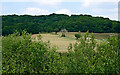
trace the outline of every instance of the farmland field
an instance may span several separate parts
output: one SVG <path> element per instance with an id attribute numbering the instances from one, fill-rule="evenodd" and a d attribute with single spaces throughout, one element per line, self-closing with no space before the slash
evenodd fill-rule
<path id="1" fill-rule="evenodd" d="M 54 74 L 55 73 L 63 73 L 92 74 L 100 74 L 98 73 L 105 74 L 120 75 L 119 53 L 119 48 L 120 38 L 116 37 L 119 35 L 116 33 L 120 33 L 119 28 L 120 22 L 116 19 L 112 19 L 113 15 L 111 15 L 107 16 L 107 10 L 106 12 L 102 12 L 102 16 L 100 13 L 95 13 L 97 14 L 93 16 L 93 12 L 89 11 L 93 9 L 95 8 L 86 9 L 85 5 L 84 7 L 84 2 L 80 2 L 83 3 L 79 10 L 78 9 L 79 5 L 75 5 L 80 3 L 76 2 L 73 3 L 71 2 L 64 4 L 67 2 L 58 2 L 54 1 L 56 2 L 47 2 L 43 3 L 41 8 L 40 3 L 35 4 L 31 2 L 26 4 L 26 3 L 21 2 L 22 4 L 18 3 L 20 4 L 12 3 L 13 4 L 4 3 L 4 6 L 13 6 L 13 7 L 9 7 L 12 11 L 7 12 L 9 11 L 3 13 L 3 16 L 1 13 L 1 20 L 2 26 L 0 30 L 2 30 L 2 34 L 0 37 L 0 75 L 1 75 L 1 73 L 6 75 L 11 74 L 18 74 L 22 75 L 27 74 L 27 75 L 32 74 L 37 74 L 46 73 L 46 74 L 50 73 Z M 105 4 L 100 4 L 96 3 L 99 5 L 94 7 L 96 8 L 94 9 L 99 9 L 96 7 L 104 7 L 104 8 L 100 8 L 100 9 L 104 9 L 106 7 L 103 5 Z M 13 10 L 10 8 L 14 8 L 14 6 L 19 10 Z M 17 14 L 13 14 L 15 13 L 19 13 L 19 15 Z M 107 5 L 109 5 L 108 3 L 107 1 Z M 22 12 L 20 11 L 22 8 Z M 69 7 L 72 6 L 73 8 Z M 38 6 L 33 6 L 36 5 Z M 21 7 L 16 7 L 19 6 Z M 48 6 L 47 8 L 45 7 Z M 76 6 L 78 7 L 73 7 Z M 12 12 L 15 11 L 14 13 Z"/>
<path id="2" fill-rule="evenodd" d="M 46 42 L 50 41 L 50 44 L 53 48 L 54 46 L 57 47 L 57 51 L 60 52 L 67 52 L 69 44 L 72 43 L 73 46 L 76 42 L 77 42 L 75 36 L 73 35 L 79 33 L 77 32 L 70 32 L 66 33 L 66 37 L 61 37 L 61 33 L 59 31 L 57 35 L 53 32 L 54 33 L 41 33 L 42 39 L 45 43 Z M 103 39 L 106 39 L 110 36 L 108 35 L 113 35 L 117 36 L 117 34 L 113 33 L 94 33 L 95 37 L 95 39 L 99 40 L 99 41 Z M 35 34 L 33 35 L 31 36 L 34 37 L 35 37 L 39 34 Z M 86 33 L 81 33 L 81 35 L 84 35 Z M 37 37 L 36 40 L 37 42 Z"/>

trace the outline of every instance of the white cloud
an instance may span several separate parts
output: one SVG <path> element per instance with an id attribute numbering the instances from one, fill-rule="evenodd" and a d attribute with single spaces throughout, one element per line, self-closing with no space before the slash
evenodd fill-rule
<path id="1" fill-rule="evenodd" d="M 48 15 L 49 13 L 49 11 L 47 10 L 36 8 L 28 8 L 22 13 L 32 15 Z"/>
<path id="2" fill-rule="evenodd" d="M 103 16 L 103 17 L 107 17 L 110 18 L 111 20 L 118 20 L 118 8 L 113 8 L 113 9 L 92 9 L 91 11 L 92 11 L 93 14 L 98 14 L 96 16 Z M 104 15 L 101 15 L 104 14 Z M 95 16 L 95 15 L 94 15 Z"/>
<path id="3" fill-rule="evenodd" d="M 96 4 L 100 4 L 102 2 L 111 2 L 118 3 L 120 1 L 118 0 L 80 0 L 83 4 L 82 3 L 82 7 L 89 7 L 91 5 Z M 76 1 L 78 0 L 73 0 Z"/>
<path id="4" fill-rule="evenodd" d="M 52 5 L 55 7 L 54 5 L 58 5 L 59 3 L 66 2 L 82 2 L 83 3 L 81 7 L 82 8 L 85 10 L 84 6 L 85 7 L 91 8 L 89 7 L 92 5 L 94 5 L 94 9 L 90 9 L 91 12 L 92 10 L 92 13 L 90 12 L 92 14 L 97 14 L 97 15 L 105 12 L 109 14 L 109 15 L 106 15 L 109 17 L 113 19 L 114 18 L 116 18 L 116 15 L 113 16 L 112 13 L 110 16 L 109 12 L 111 13 L 112 11 L 113 14 L 117 14 L 118 13 L 117 8 L 113 9 L 97 9 L 96 4 L 98 7 L 97 2 L 99 4 L 101 2 L 116 2 L 116 3 L 120 0 L 0 0 L 3 2 L 36 2 L 42 4 L 40 5 L 45 5 L 47 8 L 47 4 L 49 7 L 49 5 L 53 6 Z M 27 8 L 25 12 L 24 10 L 24 14 L 39 15 L 47 15 L 51 13 L 50 11 L 49 13 L 49 11 L 45 9 L 35 8 Z M 73 11 L 71 11 L 67 9 L 60 9 L 62 10 L 55 11 L 55 13 L 62 14 L 66 14 L 70 15 L 72 13 L 73 14 L 75 14 L 71 12 L 75 12 Z"/>
<path id="5" fill-rule="evenodd" d="M 40 3 L 42 5 L 57 5 L 63 1 L 61 0 L 37 0 L 39 1 L 36 0 L 36 2 Z"/>
<path id="6" fill-rule="evenodd" d="M 95 16 L 99 16 L 111 19 L 112 20 L 118 20 L 118 14 L 109 14 L 105 15 L 92 15 Z"/>
<path id="7" fill-rule="evenodd" d="M 39 3 L 41 5 L 57 5 L 61 3 L 63 1 L 61 0 L 0 0 L 0 2 L 32 2 Z"/>
<path id="8" fill-rule="evenodd" d="M 2 8 L 0 8 L 0 14 L 2 14 Z"/>
<path id="9" fill-rule="evenodd" d="M 101 2 L 119 2 L 119 0 L 0 0 L 0 2 L 33 2 L 40 3 L 40 5 L 57 5 L 63 2 L 82 2 L 83 3 L 82 6 L 84 7 L 88 7 L 93 4 L 91 3 L 94 2 L 95 2 L 99 4 Z"/>
<path id="10" fill-rule="evenodd" d="M 71 13 L 71 15 L 79 15 L 83 13 L 81 13 Z"/>
<path id="11" fill-rule="evenodd" d="M 66 9 L 61 9 L 54 12 L 49 12 L 49 11 L 45 9 L 35 8 L 28 8 L 22 13 L 30 15 L 48 15 L 52 13 L 61 14 L 66 14 L 71 15 L 71 14 L 70 10 Z"/>
<path id="12" fill-rule="evenodd" d="M 52 13 L 56 13 L 56 14 L 67 14 L 67 15 L 76 14 L 77 15 L 83 14 L 83 13 L 73 13 L 70 10 L 67 9 L 61 9 L 54 12 L 49 12 L 48 10 L 45 9 L 40 9 L 40 8 L 28 8 L 24 11 L 24 14 L 28 14 L 28 15 L 48 15 Z M 117 13 L 118 10 L 117 10 L 117 8 L 114 9 L 94 9 L 94 10 L 92 10 L 93 12 L 97 12 L 97 13 L 93 13 L 93 15 L 92 16 L 102 16 L 102 17 L 107 17 L 110 18 L 111 20 L 118 20 L 118 14 Z M 98 15 L 98 13 L 100 13 L 103 12 L 104 13 L 104 12 L 107 12 L 108 13 L 108 12 L 113 12 L 113 14 L 102 15 L 102 14 L 100 14 Z M 90 14 L 90 13 L 84 13 L 84 14 Z M 97 15 L 94 15 L 97 14 Z"/>
<path id="13" fill-rule="evenodd" d="M 111 14 L 111 15 L 108 15 L 108 16 L 111 20 L 117 20 L 118 21 L 118 14 Z M 107 16 L 107 15 L 106 15 Z"/>
<path id="14" fill-rule="evenodd" d="M 90 10 L 94 13 L 94 12 L 97 13 L 110 13 L 108 12 L 112 13 L 113 13 L 113 12 L 117 14 L 118 12 L 118 8 L 115 8 L 111 9 L 94 9 Z"/>
<path id="15" fill-rule="evenodd" d="M 70 10 L 66 9 L 62 9 L 57 11 L 54 13 L 61 14 L 66 14 L 71 15 L 71 14 Z"/>
<path id="16" fill-rule="evenodd" d="M 83 7 L 88 7 L 90 4 L 90 0 L 83 0 L 82 8 Z"/>
<path id="17" fill-rule="evenodd" d="M 0 2 L 34 2 L 39 3 L 43 5 L 54 5 L 58 4 L 62 2 L 62 0 L 1 0 Z"/>

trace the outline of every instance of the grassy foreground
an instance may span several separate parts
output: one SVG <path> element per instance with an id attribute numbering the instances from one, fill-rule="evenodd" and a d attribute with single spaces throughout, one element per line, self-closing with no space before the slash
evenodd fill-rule
<path id="1" fill-rule="evenodd" d="M 38 38 L 37 41 L 33 41 L 32 35 L 27 33 L 24 31 L 22 35 L 20 36 L 19 32 L 8 36 L 2 37 L 2 72 L 3 74 L 14 73 L 21 73 L 19 74 L 30 73 L 53 73 L 107 73 L 120 74 L 119 69 L 119 65 L 118 60 L 119 62 L 118 51 L 118 43 L 119 39 L 114 36 L 108 38 L 106 43 L 105 43 L 101 41 L 98 45 L 97 42 L 95 39 L 94 35 L 87 32 L 82 36 L 83 37 L 76 42 L 73 47 L 71 44 L 68 47 L 68 52 L 66 53 L 59 53 L 55 51 L 58 50 L 54 47 L 49 46 L 49 42 L 43 42 L 40 34 L 36 37 Z M 96 46 L 97 44 L 97 47 L 96 51 L 94 50 Z M 58 37 L 60 36 L 52 35 Z M 91 38 L 92 39 L 87 39 L 87 38 Z M 42 35 L 44 35 L 43 33 Z"/>

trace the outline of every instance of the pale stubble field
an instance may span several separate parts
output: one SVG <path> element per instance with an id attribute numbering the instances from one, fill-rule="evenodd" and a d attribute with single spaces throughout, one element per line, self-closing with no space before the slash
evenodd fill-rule
<path id="1" fill-rule="evenodd" d="M 41 33 L 42 39 L 44 42 L 48 42 L 49 41 L 50 42 L 50 46 L 53 47 L 57 47 L 57 51 L 60 52 L 67 52 L 68 51 L 68 47 L 70 43 L 73 45 L 77 42 L 76 37 L 75 39 L 74 34 L 79 33 L 77 32 L 70 32 L 66 33 L 66 37 L 61 37 L 61 33 L 59 32 L 58 31 L 58 35 L 56 35 L 53 33 Z M 114 35 L 117 36 L 117 34 L 113 33 L 94 33 L 95 37 L 95 39 L 99 40 L 99 41 L 104 39 L 108 39 L 106 38 L 110 37 L 110 35 Z M 39 34 L 35 34 L 33 35 L 31 36 L 34 37 L 35 37 Z M 81 33 L 81 35 L 84 35 L 86 33 Z M 35 40 L 37 41 L 37 37 Z"/>

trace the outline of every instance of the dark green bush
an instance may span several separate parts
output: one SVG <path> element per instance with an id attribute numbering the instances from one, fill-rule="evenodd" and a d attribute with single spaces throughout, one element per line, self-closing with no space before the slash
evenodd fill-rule
<path id="1" fill-rule="evenodd" d="M 65 34 L 62 34 L 61 37 L 65 37 Z"/>
<path id="2" fill-rule="evenodd" d="M 54 30 L 57 35 L 57 32 L 59 32 L 59 30 L 60 29 L 56 28 Z"/>
<path id="3" fill-rule="evenodd" d="M 82 36 L 79 34 L 75 34 L 76 39 L 80 38 Z"/>

